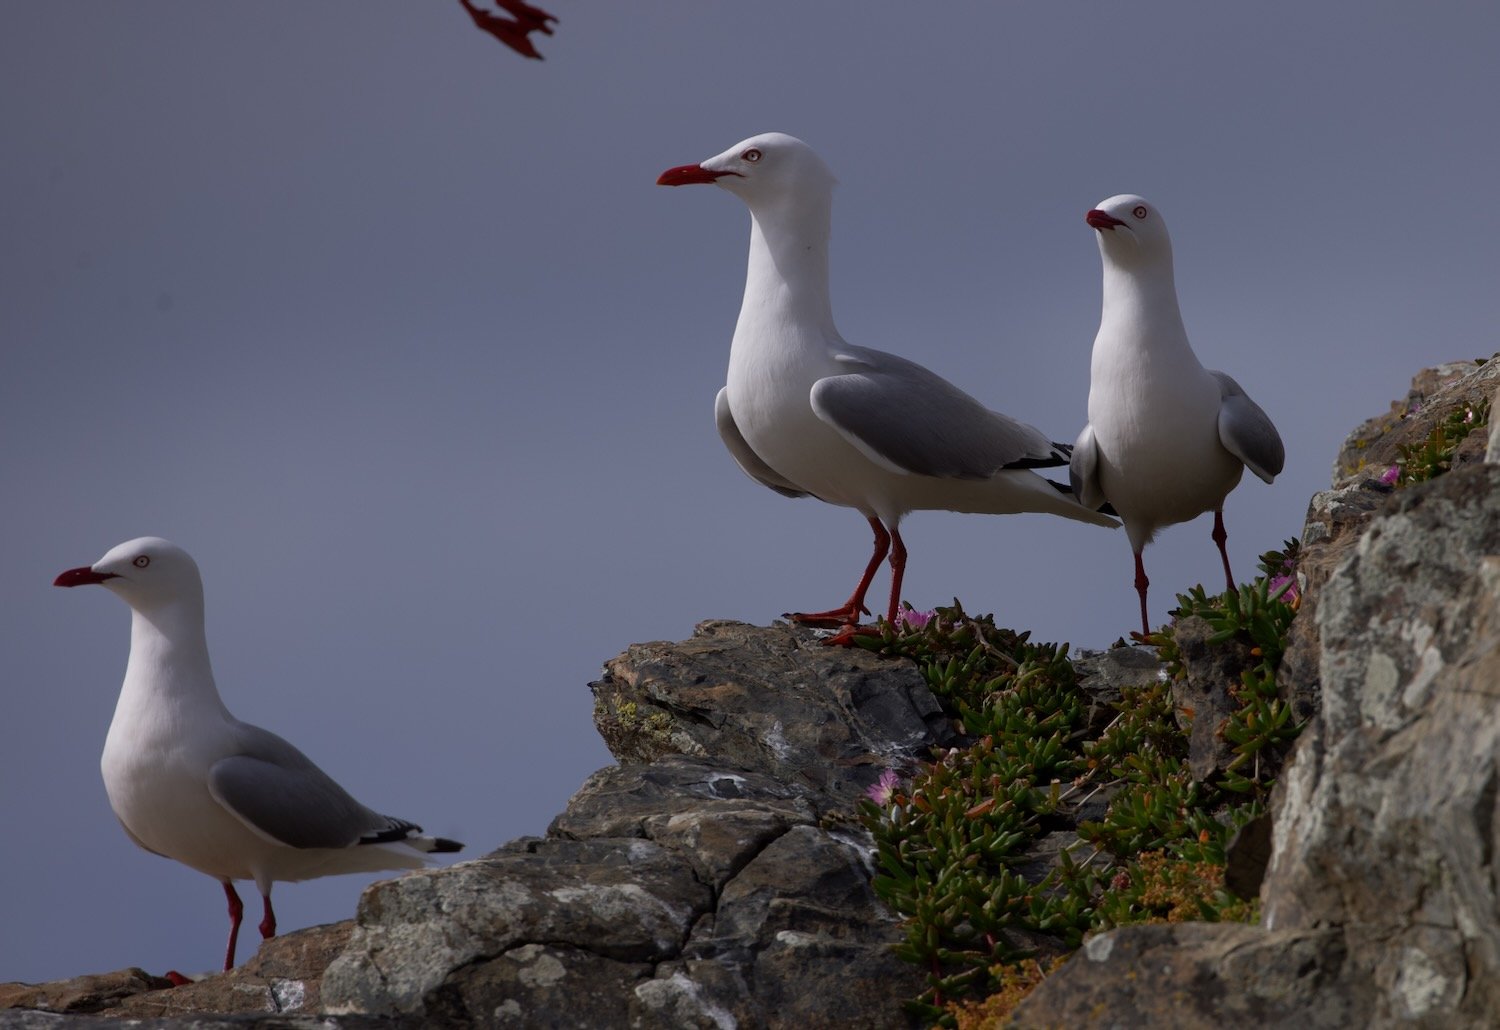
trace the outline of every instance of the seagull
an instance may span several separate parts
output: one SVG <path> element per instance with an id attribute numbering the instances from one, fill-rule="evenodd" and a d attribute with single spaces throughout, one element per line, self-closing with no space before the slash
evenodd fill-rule
<path id="1" fill-rule="evenodd" d="M 828 262 L 834 175 L 805 142 L 780 132 L 754 136 L 703 162 L 669 169 L 658 178 L 658 185 L 716 184 L 741 198 L 751 210 L 751 233 L 745 293 L 730 350 L 727 381 L 715 400 L 716 427 L 733 458 L 751 478 L 787 497 L 809 496 L 861 512 L 874 533 L 873 553 L 852 595 L 841 607 L 789 616 L 805 624 L 845 626 L 836 642 L 847 642 L 859 620 L 871 580 L 888 554 L 892 572 L 887 621 L 894 625 L 907 553 L 898 528 L 902 517 L 913 510 L 941 509 L 971 513 L 1045 512 L 1102 526 L 1117 526 L 1116 521 L 1077 502 L 1067 489 L 1030 470 L 1067 464 L 1069 448 L 1032 427 L 991 410 L 934 373 L 903 357 L 846 343 L 834 325 L 830 298 Z"/>
<path id="2" fill-rule="evenodd" d="M 1192 350 L 1182 321 L 1175 290 L 1170 236 L 1158 210 L 1138 195 L 1124 194 L 1109 198 L 1087 213 L 1086 222 L 1096 231 L 1103 264 L 1102 320 L 1092 350 L 1088 421 L 1074 445 L 1069 471 L 1073 490 L 1086 506 L 1108 503 L 1120 514 L 1135 558 L 1135 586 L 1139 596 L 1143 636 L 1150 633 L 1142 551 L 1161 527 L 1190 520 L 1210 510 L 1215 514 L 1212 537 L 1219 549 L 1228 590 L 1234 590 L 1221 509 L 1246 467 L 1269 484 L 1284 466 L 1284 446 L 1270 418 L 1227 373 L 1204 369 Z"/>
<path id="3" fill-rule="evenodd" d="M 277 735 L 234 718 L 222 702 L 212 674 L 205 634 L 203 587 L 197 564 L 185 551 L 161 537 L 141 537 L 116 546 L 94 564 L 61 572 L 54 586 L 103 585 L 123 599 L 132 609 L 131 645 L 123 683 L 100 763 L 109 800 L 128 837 L 141 847 L 214 877 L 223 884 L 231 922 L 223 970 L 231 970 L 244 907 L 231 881 L 254 880 L 263 899 L 262 938 L 274 937 L 276 922 L 270 895 L 273 881 L 298 881 L 333 874 L 422 867 L 427 853 L 459 851 L 463 845 L 447 839 L 421 836 L 419 825 L 379 814 L 358 802 L 297 749 Z"/>

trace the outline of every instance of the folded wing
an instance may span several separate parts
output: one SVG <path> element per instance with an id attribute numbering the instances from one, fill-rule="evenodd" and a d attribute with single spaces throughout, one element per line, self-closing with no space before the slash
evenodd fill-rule
<path id="1" fill-rule="evenodd" d="M 1284 445 L 1274 425 L 1266 414 L 1244 391 L 1231 376 L 1219 371 L 1210 371 L 1221 386 L 1221 407 L 1218 420 L 1218 431 L 1221 444 L 1266 483 L 1271 483 L 1284 467 Z"/>
<path id="2" fill-rule="evenodd" d="M 898 356 L 859 348 L 849 348 L 837 358 L 850 372 L 820 379 L 811 390 L 811 403 L 815 413 L 870 459 L 894 472 L 943 478 L 986 479 L 1002 469 L 1052 467 L 1068 464 L 1068 447 L 1053 442 L 1035 428 L 991 410 L 929 370 Z"/>

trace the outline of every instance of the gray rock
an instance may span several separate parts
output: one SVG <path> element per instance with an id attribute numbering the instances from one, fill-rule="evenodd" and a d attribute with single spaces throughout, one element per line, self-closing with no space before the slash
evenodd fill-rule
<path id="1" fill-rule="evenodd" d="M 711 621 L 700 624 L 688 642 L 636 644 L 606 665 L 604 677 L 593 685 L 596 724 L 615 757 L 623 762 L 649 762 L 668 754 L 710 755 L 732 766 L 810 788 L 840 802 L 851 802 L 889 766 L 921 756 L 933 745 L 953 738 L 952 728 L 913 665 L 882 658 L 859 649 L 827 647 L 808 631 L 781 624 L 764 629 L 733 622 Z"/>
<path id="2" fill-rule="evenodd" d="M 1212 643 L 1213 627 L 1201 617 L 1191 616 L 1176 620 L 1174 634 L 1183 665 L 1183 677 L 1172 682 L 1172 694 L 1179 721 L 1189 733 L 1189 767 L 1194 779 L 1201 782 L 1223 771 L 1234 758 L 1233 745 L 1222 736 L 1223 726 L 1240 705 L 1230 692 L 1240 684 L 1243 672 L 1259 663 L 1249 644 L 1236 640 L 1220 643 Z"/>
<path id="3" fill-rule="evenodd" d="M 183 986 L 172 987 L 168 980 L 133 969 L 41 985 L 0 984 L 0 1027 L 32 1025 L 14 1021 L 21 1008 L 67 1014 L 66 1021 L 38 1025 L 106 1027 L 115 1025 L 181 1027 L 231 1025 L 204 1015 L 266 1016 L 267 1022 L 251 1021 L 260 1026 L 298 1026 L 300 1014 L 314 1015 L 321 1009 L 320 982 L 325 968 L 347 943 L 353 925 L 350 921 L 303 929 L 262 942 L 254 956 L 231 972 L 210 975 Z M 339 1024 L 350 1028 L 368 1026 L 372 1021 L 361 1016 Z"/>
<path id="4" fill-rule="evenodd" d="M 589 840 L 523 840 L 482 859 L 373 885 L 362 897 L 349 947 L 327 970 L 322 987 L 325 1010 L 380 1015 L 425 1014 L 430 996 L 455 972 L 531 943 L 565 945 L 623 963 L 655 963 L 677 955 L 697 918 L 710 909 L 713 894 L 681 856 L 649 840 L 604 838 Z"/>
<path id="5" fill-rule="evenodd" d="M 1332 930 L 1287 931 L 1273 934 L 1244 924 L 1185 923 L 1126 927 L 1093 936 L 1063 967 L 1049 976 L 1016 1010 L 1009 1025 L 1020 1028 L 1107 1028 L 1168 1027 L 1178 1030 L 1217 1030 L 1229 1026 L 1262 1027 L 1292 1026 L 1338 1030 L 1367 1024 L 1369 1008 L 1365 994 L 1347 987 L 1343 936 Z"/>
<path id="6" fill-rule="evenodd" d="M 807 793 L 763 775 L 737 770 L 721 762 L 669 756 L 655 764 L 608 767 L 592 775 L 550 827 L 549 836 L 577 839 L 630 836 L 646 837 L 685 855 L 699 879 L 717 890 L 757 852 L 794 825 L 813 823 L 819 816 Z"/>
<path id="7" fill-rule="evenodd" d="M 616 961 L 580 948 L 563 945 L 525 944 L 502 953 L 499 957 L 457 969 L 428 998 L 423 1018 L 436 1025 L 569 1030 L 577 1027 L 606 1028 L 629 1026 L 627 1003 L 633 989 L 652 974 L 651 964 Z"/>
<path id="8" fill-rule="evenodd" d="M 1273 823 L 1269 814 L 1263 814 L 1239 829 L 1226 844 L 1225 887 L 1239 898 L 1249 899 L 1258 898 L 1271 857 L 1273 837 L 1272 833 Z"/>
<path id="9" fill-rule="evenodd" d="M 1324 713 L 1303 739 L 1279 789 L 1273 858 L 1262 893 L 1264 920 L 1270 927 L 1342 926 L 1346 930 L 1351 965 L 1372 993 L 1375 1019 L 1426 1025 L 1485 1025 L 1500 1015 L 1500 900 L 1495 889 L 1496 805 L 1500 765 L 1500 553 L 1500 467 L 1477 464 L 1401 492 L 1393 510 L 1375 520 L 1325 589 L 1319 621 L 1323 647 Z"/>
<path id="10" fill-rule="evenodd" d="M 417 1018 L 444 1025 L 734 1026 L 909 1025 L 901 1004 L 920 990 L 921 976 L 891 952 L 902 930 L 871 889 L 870 842 L 862 830 L 838 828 L 853 796 L 885 768 L 909 762 L 952 731 L 911 665 L 823 645 L 804 631 L 708 622 L 686 643 L 637 645 L 609 664 L 605 679 L 594 685 L 600 730 L 626 763 L 591 775 L 542 838 L 517 841 L 477 861 L 377 885 L 365 893 L 348 949 L 330 966 L 321 986 L 326 1011 Z"/>
<path id="11" fill-rule="evenodd" d="M 1104 651 L 1080 650 L 1072 660 L 1080 679 L 1080 688 L 1090 699 L 1085 731 L 1091 737 L 1097 737 L 1118 714 L 1123 688 L 1146 688 L 1165 676 L 1165 671 L 1153 647 L 1121 644 Z"/>
<path id="12" fill-rule="evenodd" d="M 1500 359 L 1480 364 L 1474 361 L 1454 362 L 1424 370 L 1416 375 L 1405 398 L 1392 402 L 1390 412 L 1367 421 L 1348 436 L 1336 458 L 1331 489 L 1317 494 L 1310 501 L 1304 527 L 1298 579 L 1302 595 L 1301 611 L 1293 624 L 1279 679 L 1289 685 L 1288 698 L 1299 722 L 1312 718 L 1321 707 L 1320 647 L 1317 612 L 1322 586 L 1345 558 L 1373 516 L 1394 503 L 1395 489 L 1381 482 L 1379 477 L 1400 459 L 1401 447 L 1424 441 L 1434 427 L 1458 406 L 1477 403 L 1494 393 L 1500 380 Z M 1487 435 L 1475 433 L 1466 439 L 1453 460 L 1455 469 L 1483 460 Z"/>
<path id="13" fill-rule="evenodd" d="M 1318 493 L 1311 499 L 1303 530 L 1298 568 L 1298 583 L 1301 596 L 1298 614 L 1291 626 L 1278 678 L 1296 719 L 1301 723 L 1315 717 L 1321 705 L 1321 649 L 1317 629 L 1317 610 L 1324 585 L 1349 552 L 1372 517 L 1393 500 L 1396 491 L 1372 474 L 1350 479 L 1343 486 Z"/>
<path id="14" fill-rule="evenodd" d="M 172 989 L 171 981 L 151 975 L 140 969 L 133 967 L 109 973 L 85 975 L 45 984 L 9 983 L 0 984 L 0 1008 L 24 1008 L 57 1013 L 97 1013 L 118 1005 L 122 1000 L 139 994 Z"/>
<path id="15" fill-rule="evenodd" d="M 1346 438 L 1335 461 L 1333 479 L 1335 488 L 1353 479 L 1375 477 L 1399 460 L 1402 447 L 1425 439 L 1454 408 L 1490 399 L 1500 384 L 1500 363 L 1492 359 L 1484 362 L 1472 361 L 1453 362 L 1423 370 L 1414 377 L 1405 398 L 1392 402 L 1389 412 L 1366 421 Z M 1455 459 L 1454 468 L 1483 459 L 1488 434 L 1471 434 Z"/>
<path id="16" fill-rule="evenodd" d="M 135 994 L 106 1010 L 104 1014 L 139 1017 L 158 1016 L 184 1016 L 206 1012 L 225 1014 L 256 1013 L 280 1014 L 313 1013 L 321 1011 L 321 978 L 328 965 L 347 945 L 353 922 L 346 922 L 306 928 L 262 942 L 254 957 L 228 973 L 211 975 L 181 987 Z"/>

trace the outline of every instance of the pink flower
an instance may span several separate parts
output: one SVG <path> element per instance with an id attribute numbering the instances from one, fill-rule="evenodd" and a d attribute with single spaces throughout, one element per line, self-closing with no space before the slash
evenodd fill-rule
<path id="1" fill-rule="evenodd" d="M 904 624 L 908 630 L 919 631 L 926 627 L 935 616 L 935 611 L 919 611 L 909 607 L 905 607 L 898 613 L 897 618 L 898 623 Z"/>
<path id="2" fill-rule="evenodd" d="M 1283 587 L 1285 591 L 1279 599 L 1288 604 L 1295 604 L 1299 597 L 1299 592 L 1295 574 L 1289 574 L 1278 576 L 1271 579 L 1268 585 L 1268 594 L 1274 598 Z"/>
<path id="3" fill-rule="evenodd" d="M 1401 478 L 1401 465 L 1393 465 L 1380 474 L 1380 481 L 1387 486 L 1396 486 L 1396 480 Z"/>
<path id="4" fill-rule="evenodd" d="M 1115 890 L 1125 890 L 1130 886 L 1131 882 L 1130 876 L 1127 870 L 1121 869 L 1111 880 L 1111 888 Z"/>
<path id="5" fill-rule="evenodd" d="M 888 769 L 883 772 L 876 783 L 871 785 L 865 792 L 867 797 L 881 807 L 890 803 L 898 787 L 900 780 L 896 772 Z"/>

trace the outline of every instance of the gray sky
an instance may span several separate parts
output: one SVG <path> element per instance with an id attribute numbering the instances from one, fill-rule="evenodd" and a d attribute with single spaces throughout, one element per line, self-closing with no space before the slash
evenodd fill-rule
<path id="1" fill-rule="evenodd" d="M 1159 206 L 1172 230 L 1185 320 L 1203 362 L 1230 371 L 1277 422 L 1288 446 L 1287 470 L 1270 488 L 1248 476 L 1225 510 L 1235 571 L 1248 579 L 1256 555 L 1295 534 L 1345 432 L 1397 395 L 1420 366 L 1494 351 L 1499 6 L 1478 3 L 1028 4 L 793 3 L 642 5 L 549 0 L 562 24 L 530 63 L 476 31 L 457 4 L 359 0 L 231 6 L 160 0 L 131 4 L 10 3 L 0 39 L 0 458 L 5 709 L 0 722 L 0 816 L 9 825 L 0 979 L 37 980 L 122 967 L 213 969 L 227 928 L 221 892 L 210 879 L 131 846 L 110 814 L 97 766 L 127 652 L 129 611 L 105 590 L 52 590 L 52 576 L 138 534 L 165 535 L 194 553 L 206 577 L 210 646 L 227 705 L 295 742 L 369 805 L 470 843 L 469 856 L 544 827 L 587 773 L 609 761 L 591 726 L 588 681 L 630 641 L 683 637 L 710 616 L 764 623 L 783 611 L 842 603 L 867 558 L 867 528 L 855 512 L 779 497 L 740 474 L 711 423 L 742 287 L 748 218 L 740 201 L 715 188 L 658 189 L 655 175 L 766 130 L 790 131 L 815 146 L 839 176 L 833 243 L 834 312 L 848 340 L 916 358 L 988 404 L 1071 442 L 1085 419 L 1089 351 L 1099 314 L 1099 257 L 1083 213 L 1107 195 L 1137 191 Z M 1101 647 L 1135 625 L 1130 553 L 1123 535 L 1057 519 L 915 513 L 902 528 L 911 553 L 905 595 L 921 608 L 953 598 L 1043 638 Z M 1219 575 L 1208 519 L 1166 530 L 1147 553 L 1156 622 L 1179 590 Z M 368 877 L 277 887 L 283 930 L 349 916 Z"/>

